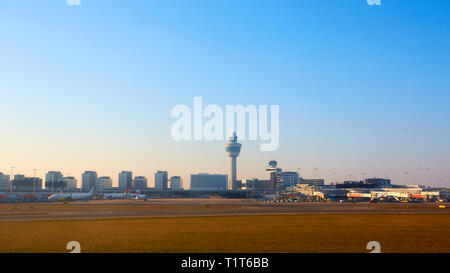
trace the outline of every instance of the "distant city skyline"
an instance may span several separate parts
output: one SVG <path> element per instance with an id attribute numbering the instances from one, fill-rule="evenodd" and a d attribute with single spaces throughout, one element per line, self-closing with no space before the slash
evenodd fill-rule
<path id="1" fill-rule="evenodd" d="M 283 170 L 298 172 L 305 178 L 324 178 L 327 183 L 367 177 L 389 177 L 396 184 L 421 184 L 450 187 L 450 62 L 450 1 L 383 1 L 381 6 L 369 6 L 365 0 L 345 1 L 271 1 L 155 1 L 129 0 L 125 6 L 121 1 L 82 1 L 81 6 L 70 6 L 64 1 L 4 0 L 0 12 L 0 29 L 3 39 L 0 45 L 0 115 L 1 119 L 0 150 L 0 172 L 10 175 L 12 166 L 15 173 L 44 178 L 48 171 L 60 171 L 65 176 L 74 176 L 81 187 L 83 171 L 93 170 L 101 177 L 111 177 L 114 186 L 118 186 L 118 173 L 128 169 L 135 175 L 147 177 L 149 186 L 154 187 L 154 172 L 166 170 L 169 176 L 180 176 L 188 189 L 190 175 L 200 173 L 229 174 L 230 160 L 224 153 L 224 141 L 174 141 L 170 129 L 176 119 L 170 115 L 175 105 L 192 106 L 194 97 L 202 97 L 204 105 L 217 105 L 224 109 L 226 105 L 279 105 L 279 144 L 276 151 L 262 152 L 259 141 L 242 140 L 243 147 L 237 160 L 237 179 L 268 178 L 265 169 L 269 160 L 276 159 Z"/>
<path id="2" fill-rule="evenodd" d="M 114 176 L 100 175 L 97 171 L 89 170 L 84 171 L 80 174 L 78 180 L 77 175 L 70 174 L 68 175 L 58 170 L 47 171 L 42 177 L 36 172 L 36 178 L 41 178 L 44 182 L 48 180 L 49 175 L 51 175 L 55 172 L 63 174 L 61 178 L 68 178 L 75 177 L 79 189 L 83 189 L 83 174 L 87 173 L 90 174 L 94 172 L 97 176 L 91 180 L 99 183 L 99 179 L 109 179 L 112 187 L 121 189 L 132 188 L 134 186 L 124 187 L 120 187 L 119 180 L 120 182 L 120 175 L 127 173 L 131 175 L 129 184 L 133 182 L 135 178 L 139 178 L 139 180 L 145 179 L 149 188 L 155 188 L 155 179 L 150 179 L 150 177 L 155 177 L 161 173 L 165 174 L 166 185 L 166 189 L 171 189 L 168 185 L 170 179 L 167 177 L 179 177 L 181 180 L 188 181 L 188 183 L 183 184 L 184 189 L 190 189 L 190 177 L 197 173 L 191 173 L 188 177 L 184 178 L 182 176 L 171 174 L 166 171 L 155 170 L 151 175 L 153 176 L 133 175 L 133 171 L 121 171 L 116 174 L 117 179 L 113 179 Z M 337 183 L 341 183 L 345 181 L 363 181 L 368 178 L 391 178 L 388 176 L 370 175 L 363 173 L 359 176 L 348 175 L 340 180 L 330 180 L 321 176 L 316 172 L 320 171 L 315 166 L 316 176 L 303 176 L 299 167 L 297 171 L 293 170 L 287 170 L 283 169 L 283 172 L 290 175 L 294 173 L 299 173 L 298 178 L 309 179 L 324 179 L 326 184 Z M 410 185 L 441 186 L 445 187 L 445 185 L 435 185 L 429 182 L 431 181 L 427 179 L 426 180 L 425 171 L 430 172 L 430 168 L 424 168 L 423 177 L 419 183 L 415 177 L 414 179 L 408 178 L 409 173 L 401 173 L 404 177 L 404 181 L 394 181 L 393 184 L 404 185 Z M 248 177 L 238 178 L 237 180 L 259 179 L 264 180 L 270 179 L 270 176 L 266 171 L 262 177 Z M 199 172 L 199 174 L 230 175 L 230 173 Z M 13 176 L 22 175 L 29 177 L 34 177 L 34 172 L 32 176 L 23 172 L 13 173 Z M 3 175 L 10 176 L 10 174 L 0 171 Z M 264 166 L 267 167 L 268 163 Z"/>

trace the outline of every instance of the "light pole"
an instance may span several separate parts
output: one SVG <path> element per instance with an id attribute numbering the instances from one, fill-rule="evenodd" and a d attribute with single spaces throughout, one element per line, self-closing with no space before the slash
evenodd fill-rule
<path id="1" fill-rule="evenodd" d="M 69 191 L 68 187 L 68 183 L 66 180 L 66 188 L 67 194 Z M 67 176 L 70 177 L 70 173 L 69 172 Z M 63 177 L 63 179 L 64 179 L 64 178 Z"/>
<path id="2" fill-rule="evenodd" d="M 318 185 L 318 177 L 319 169 L 316 167 L 313 168 L 316 172 L 315 186 L 317 189 Z"/>
<path id="3" fill-rule="evenodd" d="M 299 181 L 301 168 L 297 168 L 298 172 L 298 174 L 296 186 L 299 184 Z M 295 194 L 294 189 L 292 189 L 292 190 Z"/>
<path id="4" fill-rule="evenodd" d="M 409 172 L 404 172 L 405 178 L 405 185 L 409 184 L 408 183 L 407 177 L 408 173 Z"/>
<path id="5" fill-rule="evenodd" d="M 251 183 L 252 187 L 252 199 L 254 199 L 254 186 L 256 181 L 255 180 L 254 178 Z"/>
<path id="6" fill-rule="evenodd" d="M 10 191 L 12 194 L 12 184 L 14 172 L 15 167 L 11 167 L 11 171 L 10 184 Z"/>
<path id="7" fill-rule="evenodd" d="M 35 193 L 35 187 L 36 173 L 37 169 L 32 170 L 34 171 L 33 180 L 33 193 Z"/>

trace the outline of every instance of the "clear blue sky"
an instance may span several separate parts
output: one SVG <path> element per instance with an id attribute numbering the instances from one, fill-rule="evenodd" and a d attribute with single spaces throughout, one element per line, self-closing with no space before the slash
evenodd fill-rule
<path id="1" fill-rule="evenodd" d="M 123 169 L 132 169 L 135 175 L 147 175 L 153 185 L 153 173 L 159 169 L 169 170 L 169 175 L 181 175 L 187 185 L 189 173 L 205 172 L 228 173 L 228 163 L 222 142 L 174 142 L 170 134 L 172 106 L 179 104 L 192 105 L 194 96 L 202 96 L 205 104 L 280 104 L 280 148 L 275 152 L 260 152 L 258 143 L 245 142 L 238 163 L 238 179 L 257 177 L 267 178 L 264 169 L 268 160 L 276 158 L 283 169 L 296 171 L 300 168 L 303 177 L 323 176 L 329 182 L 366 176 L 390 176 L 394 183 L 405 184 L 404 172 L 408 172 L 408 184 L 428 184 L 450 186 L 450 0 L 382 0 L 382 6 L 368 6 L 366 0 L 218 1 L 81 0 L 81 6 L 68 6 L 65 0 L 3 0 L 0 7 L 0 112 L 2 132 L 0 136 L 0 171 L 8 173 L 13 165 L 17 172 L 31 175 L 36 167 L 40 176 L 54 169 L 80 177 L 82 171 L 92 169 L 103 175 L 111 176 L 117 185 L 117 173 Z"/>

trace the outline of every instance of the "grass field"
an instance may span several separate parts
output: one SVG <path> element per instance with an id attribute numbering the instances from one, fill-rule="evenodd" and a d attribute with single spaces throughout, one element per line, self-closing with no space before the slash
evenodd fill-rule
<path id="1" fill-rule="evenodd" d="M 382 252 L 450 252 L 450 217 L 446 214 L 380 214 L 316 214 L 245 216 L 189 217 L 94 220 L 19 221 L 0 222 L 0 252 L 68 252 L 65 245 L 70 241 L 80 241 L 82 252 L 259 252 L 368 252 L 365 247 L 369 241 L 380 241 Z"/>

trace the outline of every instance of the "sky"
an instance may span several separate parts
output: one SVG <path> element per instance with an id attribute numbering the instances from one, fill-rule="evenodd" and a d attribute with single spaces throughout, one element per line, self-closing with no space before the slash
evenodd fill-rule
<path id="1" fill-rule="evenodd" d="M 450 0 L 381 0 L 381 6 L 369 6 L 365 0 L 246 0 L 169 0 L 161 1 L 139 0 L 81 0 L 80 6 L 70 6 L 63 0 L 3 0 L 0 7 L 0 172 L 9 174 L 13 165 L 15 173 L 33 175 L 33 168 L 41 178 L 51 169 L 76 177 L 81 186 L 81 172 L 94 169 L 101 176 L 110 176 L 116 186 L 120 170 L 132 170 L 134 175 L 148 176 L 150 186 L 154 185 L 154 172 L 167 169 L 169 176 L 181 175 L 187 188 L 190 173 L 229 173 L 229 162 L 224 147 L 225 141 L 175 141 L 171 135 L 171 128 L 176 119 L 171 116 L 172 107 L 181 104 L 193 107 L 194 97 L 202 97 L 204 105 L 215 104 L 225 109 L 225 105 L 279 105 L 280 143 L 277 151 L 261 152 L 258 141 L 244 140 L 238 163 L 238 179 L 254 178 L 269 179 L 265 169 L 269 160 L 275 159 L 284 171 L 299 171 L 304 178 L 324 177 L 327 183 L 369 177 L 390 177 L 395 184 L 421 184 L 450 187 Z"/>

